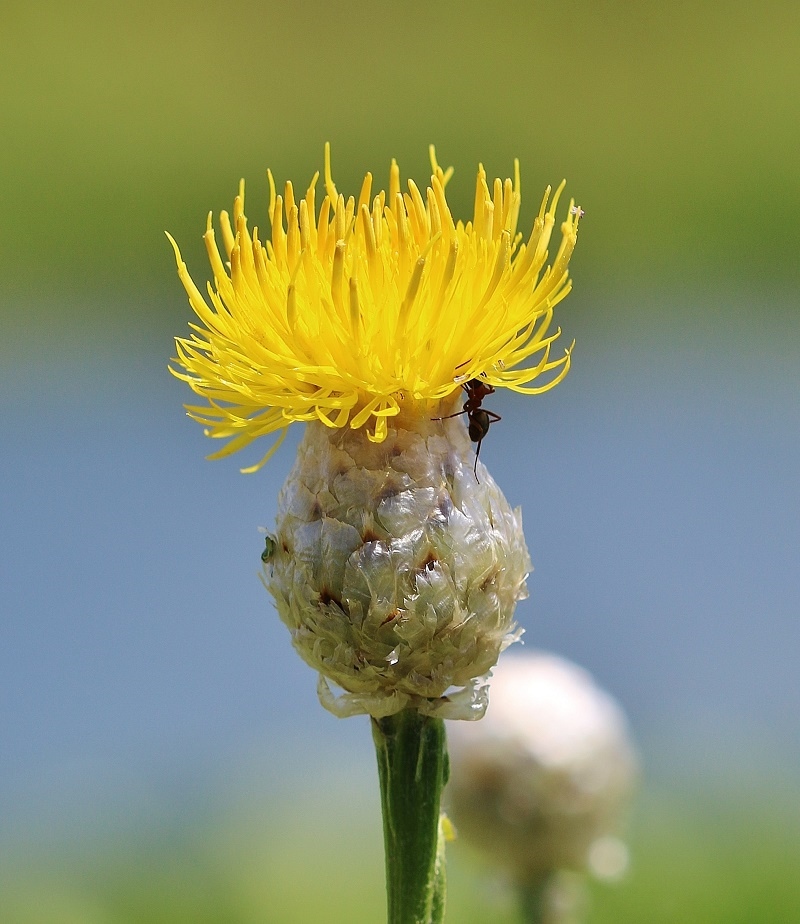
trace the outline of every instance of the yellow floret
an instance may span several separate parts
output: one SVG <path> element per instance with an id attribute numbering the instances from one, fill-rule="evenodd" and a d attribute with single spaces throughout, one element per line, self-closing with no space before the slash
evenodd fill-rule
<path id="1" fill-rule="evenodd" d="M 372 175 L 367 174 L 357 199 L 339 194 L 331 176 L 329 145 L 325 145 L 324 198 L 318 211 L 314 202 L 318 173 L 299 203 L 290 182 L 279 196 L 269 172 L 271 234 L 263 243 L 246 222 L 242 181 L 231 215 L 222 211 L 219 224 L 226 260 L 217 245 L 210 215 L 204 237 L 214 278 L 205 298 L 193 281 L 171 235 L 180 277 L 200 323 L 189 338 L 176 338 L 178 370 L 171 371 L 208 402 L 206 406 L 186 406 L 190 416 L 205 425 L 207 436 L 229 440 L 211 459 L 229 455 L 262 436 L 282 430 L 280 438 L 252 472 L 270 458 L 291 422 L 317 420 L 330 427 L 365 428 L 370 441 L 384 441 L 391 417 L 419 404 L 420 411 L 456 392 L 464 382 L 480 376 L 490 385 L 533 395 L 554 387 L 569 370 L 570 350 L 551 360 L 551 346 L 561 331 L 549 332 L 554 307 L 571 289 L 567 266 L 575 244 L 581 211 L 572 204 L 561 226 L 561 243 L 555 259 L 548 265 L 548 247 L 563 182 L 552 197 L 548 186 L 527 241 L 516 231 L 521 198 L 518 162 L 514 180 L 495 180 L 490 191 L 483 166 L 478 169 L 473 221 L 454 223 L 444 192 L 453 169 L 441 170 L 431 146 L 432 177 L 424 194 L 411 179 L 402 194 L 398 165 L 391 164 L 389 189 L 372 196 Z"/>

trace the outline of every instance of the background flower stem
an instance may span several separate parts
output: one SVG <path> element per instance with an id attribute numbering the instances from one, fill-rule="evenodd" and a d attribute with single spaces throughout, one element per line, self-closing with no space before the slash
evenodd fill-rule
<path id="1" fill-rule="evenodd" d="M 444 720 L 424 716 L 411 709 L 397 714 L 372 721 L 379 771 L 386 860 L 386 881 L 389 924 L 440 924 L 444 916 L 444 860 L 443 837 L 440 833 L 440 809 L 441 793 L 448 776 L 448 765 Z"/>
<path id="2" fill-rule="evenodd" d="M 521 915 L 521 921 L 525 924 L 555 924 L 556 919 L 549 912 L 549 899 L 554 877 L 550 874 L 543 874 L 519 885 L 518 892 Z"/>

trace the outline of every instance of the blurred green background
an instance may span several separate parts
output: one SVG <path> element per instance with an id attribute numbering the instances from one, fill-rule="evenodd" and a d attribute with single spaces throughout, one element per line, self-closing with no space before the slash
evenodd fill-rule
<path id="1" fill-rule="evenodd" d="M 230 206 L 239 176 L 248 178 L 254 222 L 266 192 L 265 168 L 302 186 L 320 164 L 324 139 L 332 142 L 339 185 L 354 190 L 368 168 L 380 178 L 394 155 L 407 175 L 426 178 L 428 143 L 436 142 L 441 162 L 455 165 L 454 212 L 468 212 L 476 163 L 483 160 L 491 175 L 508 175 L 515 155 L 522 161 L 526 212 L 533 216 L 543 186 L 564 176 L 588 215 L 577 271 L 584 291 L 667 283 L 798 282 L 794 225 L 800 194 L 796 157 L 800 138 L 796 107 L 800 10 L 791 2 L 744 3 L 502 3 L 225 3 L 138 2 L 26 3 L 5 0 L 0 13 L 3 143 L 1 154 L 3 305 L 11 316 L 12 297 L 50 296 L 56 303 L 127 290 L 160 296 L 147 307 L 159 316 L 180 311 L 160 230 L 168 227 L 198 260 L 206 211 Z"/>
<path id="2" fill-rule="evenodd" d="M 6 922 L 380 921 L 382 892 L 378 806 L 366 723 L 332 721 L 314 701 L 313 678 L 297 661 L 254 577 L 260 548 L 255 525 L 271 523 L 275 493 L 291 461 L 291 444 L 263 477 L 240 479 L 237 465 L 203 463 L 204 437 L 180 416 L 184 390 L 165 375 L 173 335 L 183 333 L 190 315 L 163 231 L 173 232 L 198 283 L 206 276 L 202 237 L 207 211 L 229 208 L 240 177 L 246 177 L 250 223 L 266 224 L 267 170 L 304 188 L 330 140 L 338 188 L 356 192 L 366 169 L 382 181 L 394 156 L 404 175 L 426 180 L 428 143 L 457 171 L 448 190 L 454 215 L 469 215 L 477 162 L 502 177 L 521 159 L 524 225 L 530 223 L 545 185 L 562 179 L 586 212 L 573 265 L 575 290 L 559 311 L 566 338 L 579 340 L 570 379 L 531 409 L 501 397 L 503 418 L 482 453 L 515 504 L 523 504 L 536 569 L 527 638 L 588 665 L 628 708 L 645 757 L 645 782 L 632 832 L 632 873 L 622 885 L 595 890 L 591 922 L 787 922 L 800 920 L 798 659 L 798 372 L 800 5 L 789 0 L 690 3 L 260 2 L 1 2 L 0 7 L 0 266 L 3 596 L 9 611 L 0 617 L 0 878 Z M 458 843 L 452 849 L 451 921 L 513 920 L 503 897 Z"/>

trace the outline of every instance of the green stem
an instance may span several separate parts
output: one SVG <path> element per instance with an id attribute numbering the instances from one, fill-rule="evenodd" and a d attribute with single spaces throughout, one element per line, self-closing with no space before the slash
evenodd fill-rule
<path id="1" fill-rule="evenodd" d="M 553 876 L 546 874 L 538 878 L 524 883 L 518 886 L 518 893 L 520 902 L 521 920 L 526 924 L 544 924 L 551 919 L 548 916 L 549 894 L 553 881 Z"/>
<path id="2" fill-rule="evenodd" d="M 448 770 L 444 721 L 419 714 L 413 709 L 371 722 L 378 761 L 385 844 L 388 924 L 440 924 L 444 915 L 444 854 L 443 837 L 440 832 L 440 809 L 441 793 L 447 779 Z"/>

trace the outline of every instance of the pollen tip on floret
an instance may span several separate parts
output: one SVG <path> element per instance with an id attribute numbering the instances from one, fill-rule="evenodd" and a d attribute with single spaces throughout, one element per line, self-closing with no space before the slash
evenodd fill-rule
<path id="1" fill-rule="evenodd" d="M 560 197 L 566 185 L 566 179 L 562 179 L 554 194 L 548 210 L 548 217 L 554 218 Z"/>
<path id="2" fill-rule="evenodd" d="M 435 149 L 435 145 L 431 143 L 429 146 L 429 157 L 432 171 L 434 175 L 438 173 L 440 168 L 437 161 Z"/>
<path id="3" fill-rule="evenodd" d="M 168 232 L 168 231 L 164 231 L 165 234 L 171 245 L 173 249 L 176 261 L 177 266 L 180 268 L 183 262 L 179 246 L 173 236 Z"/>
<path id="4" fill-rule="evenodd" d="M 336 187 L 332 177 L 331 162 L 331 147 L 330 142 L 326 141 L 324 147 L 324 178 L 327 195 L 331 202 L 335 203 L 338 199 L 338 195 Z"/>

